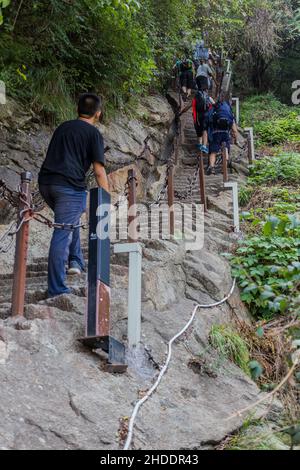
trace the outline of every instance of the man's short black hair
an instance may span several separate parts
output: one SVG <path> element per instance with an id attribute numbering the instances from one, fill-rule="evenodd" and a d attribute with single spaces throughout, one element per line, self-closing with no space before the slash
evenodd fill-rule
<path id="1" fill-rule="evenodd" d="M 78 105 L 78 115 L 81 116 L 85 116 L 92 117 L 99 111 L 101 111 L 102 107 L 102 103 L 101 98 L 96 95 L 97 94 L 89 93 L 84 93 L 86 94 L 82 94 L 79 98 Z"/>

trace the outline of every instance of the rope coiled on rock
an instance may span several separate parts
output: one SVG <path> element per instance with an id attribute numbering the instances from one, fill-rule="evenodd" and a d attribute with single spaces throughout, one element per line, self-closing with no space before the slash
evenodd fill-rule
<path id="1" fill-rule="evenodd" d="M 226 302 L 230 298 L 234 291 L 236 284 L 236 279 L 234 279 L 233 284 L 229 293 L 225 298 L 220 301 L 210 304 L 197 304 L 194 309 L 190 319 L 183 329 L 179 332 L 169 341 L 168 346 L 168 353 L 166 361 L 159 374 L 156 381 L 143 398 L 138 401 L 135 406 L 129 422 L 127 439 L 126 440 L 123 450 L 129 450 L 132 441 L 134 425 L 136 418 L 140 408 L 152 395 L 155 391 L 159 385 L 163 377 L 167 371 L 171 359 L 172 353 L 172 346 L 175 341 L 185 333 L 193 322 L 197 312 L 199 308 L 213 308 L 218 306 Z"/>

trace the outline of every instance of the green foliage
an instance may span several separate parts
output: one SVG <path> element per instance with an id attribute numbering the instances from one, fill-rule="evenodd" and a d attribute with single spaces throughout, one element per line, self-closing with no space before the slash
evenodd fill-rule
<path id="1" fill-rule="evenodd" d="M 239 205 L 242 207 L 246 206 L 249 202 L 253 193 L 253 188 L 249 185 L 244 185 L 246 186 L 241 186 L 239 190 Z"/>
<path id="2" fill-rule="evenodd" d="M 6 8 L 10 3 L 10 0 L 0 0 L 0 25 L 4 24 L 3 23 L 3 14 L 2 9 Z"/>
<path id="3" fill-rule="evenodd" d="M 61 112 L 63 107 L 69 108 L 70 101 L 83 91 L 94 91 L 103 95 L 115 107 L 122 107 L 132 95 L 142 93 L 150 84 L 156 68 L 153 55 L 146 33 L 138 21 L 140 5 L 137 1 L 106 1 L 76 0 L 67 3 L 56 0 L 45 2 L 31 0 L 23 4 L 22 13 L 18 16 L 13 35 L 11 31 L 15 18 L 16 1 L 11 3 L 6 21 L 1 33 L 0 52 L 0 61 L 1 79 L 5 80 L 9 94 L 30 102 L 38 112 L 41 108 L 44 114 L 54 113 L 53 118 L 62 119 L 67 112 Z M 62 81 L 54 88 L 59 90 L 58 107 L 55 98 L 51 104 L 54 94 L 49 92 L 55 81 Z M 24 64 L 27 71 L 25 81 L 18 72 Z M 44 76 L 44 90 L 42 90 L 43 83 L 42 78 Z M 35 92 L 37 88 L 39 91 L 37 96 Z M 65 104 L 62 102 L 65 95 Z"/>
<path id="4" fill-rule="evenodd" d="M 248 366 L 250 359 L 249 354 L 249 350 L 247 344 L 235 330 L 233 330 L 231 326 L 227 325 L 214 325 L 211 330 L 210 335 L 210 341 L 213 347 L 224 357 L 228 358 L 244 371 L 246 374 L 250 375 L 250 371 Z"/>
<path id="5" fill-rule="evenodd" d="M 272 121 L 268 122 L 263 122 L 259 125 L 257 125 L 257 131 L 261 142 L 268 145 L 277 145 L 286 142 L 287 140 L 291 142 L 300 142 L 300 123 L 299 114 L 296 112 L 290 112 L 286 117 Z"/>
<path id="6" fill-rule="evenodd" d="M 300 180 L 300 154 L 284 153 L 274 157 L 266 158 L 256 161 L 250 169 L 250 176 L 248 180 L 248 184 L 253 186 L 272 183 L 294 184 L 298 185 Z"/>
<path id="7" fill-rule="evenodd" d="M 249 305 L 253 314 L 259 318 L 269 319 L 277 313 L 294 312 L 294 299 L 296 298 L 300 281 L 300 220 L 295 216 L 286 216 L 276 217 L 268 217 L 262 227 L 259 235 L 252 236 L 242 241 L 234 256 L 232 256 L 233 275 L 237 278 L 242 291 L 241 296 L 242 300 Z"/>
<path id="8" fill-rule="evenodd" d="M 250 373 L 251 371 L 251 376 L 254 381 L 257 381 L 263 373 L 263 368 L 261 364 L 257 361 L 250 361 L 249 365 Z"/>
<path id="9" fill-rule="evenodd" d="M 29 0 L 20 4 L 20 0 L 11 0 L 10 5 L 6 8 L 4 23 L 1 28 L 0 55 L 0 79 L 5 80 L 8 93 L 33 105 L 36 110 L 42 109 L 45 117 L 61 120 L 67 112 L 62 112 L 62 105 L 69 109 L 70 101 L 83 91 L 94 91 L 103 95 L 109 104 L 109 109 L 115 108 L 127 109 L 128 103 L 147 91 L 160 90 L 166 86 L 175 59 L 191 54 L 194 41 L 203 37 L 212 49 L 222 49 L 234 57 L 243 48 L 248 47 L 244 40 L 245 27 L 254 20 L 258 9 L 266 11 L 280 10 L 282 1 L 276 0 L 273 8 L 271 0 L 226 0 L 221 3 L 217 0 L 212 0 L 208 3 L 203 0 L 104 0 L 74 0 L 70 1 L 54 0 Z M 63 80 L 58 89 L 66 91 L 65 106 L 61 101 L 63 94 L 59 97 L 60 107 L 50 104 L 51 97 L 40 89 L 40 77 L 45 76 L 45 90 L 49 90 L 53 82 L 50 70 L 57 71 L 57 80 Z M 9 0 L 0 0 L 0 7 L 7 6 Z M 34 92 L 36 88 L 40 90 L 38 100 Z M 25 65 L 26 73 L 22 72 Z"/>
<path id="10" fill-rule="evenodd" d="M 104 96 L 110 110 L 118 108 L 125 109 L 129 101 L 153 88 L 159 89 L 164 85 L 172 67 L 176 55 L 189 54 L 193 40 L 192 20 L 194 17 L 193 0 L 180 1 L 176 0 L 147 0 L 140 2 L 133 0 L 75 0 L 68 2 L 57 0 L 42 1 L 32 0 L 23 3 L 18 13 L 19 2 L 12 0 L 1 31 L 0 52 L 0 79 L 5 81 L 8 94 L 30 103 L 36 111 L 40 112 L 51 121 L 64 119 L 69 114 L 70 100 L 74 100 L 80 92 L 94 91 Z M 54 90 L 59 93 L 56 99 L 50 91 L 54 83 L 59 81 Z"/>
<path id="11" fill-rule="evenodd" d="M 249 98 L 242 103 L 241 120 L 243 127 L 249 126 L 253 126 L 257 137 L 257 145 L 276 145 L 284 143 L 288 141 L 293 142 L 300 142 L 300 111 L 295 107 L 290 107 L 280 102 L 274 95 L 269 93 L 265 95 L 255 95 Z"/>
<path id="12" fill-rule="evenodd" d="M 281 450 L 288 450 L 288 445 L 283 438 L 283 434 L 279 431 L 274 430 L 274 422 L 270 429 L 264 426 L 263 423 L 251 417 L 244 422 L 242 427 L 237 434 L 230 439 L 225 449 L 225 450 L 236 451 L 250 450 L 257 451 L 268 451 L 272 450 L 276 451 Z"/>

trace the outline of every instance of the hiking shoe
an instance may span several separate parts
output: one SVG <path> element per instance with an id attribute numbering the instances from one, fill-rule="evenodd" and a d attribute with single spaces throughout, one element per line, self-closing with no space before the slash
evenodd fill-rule
<path id="1" fill-rule="evenodd" d="M 202 145 L 200 150 L 205 154 L 208 154 L 209 152 L 209 150 L 207 146 L 203 145 Z"/>
<path id="2" fill-rule="evenodd" d="M 70 266 L 68 270 L 67 269 L 67 274 L 70 275 L 80 275 L 82 273 L 82 269 L 81 268 L 77 262 L 74 261 L 70 263 Z"/>

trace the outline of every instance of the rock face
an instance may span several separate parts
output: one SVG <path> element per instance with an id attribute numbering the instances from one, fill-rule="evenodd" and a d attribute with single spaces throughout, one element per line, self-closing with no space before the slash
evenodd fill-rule
<path id="1" fill-rule="evenodd" d="M 118 170 L 117 174 L 112 176 L 113 189 L 119 192 L 119 184 L 124 183 L 126 169 L 135 166 L 143 183 L 139 187 L 144 189 L 139 196 L 143 197 L 147 190 L 151 189 L 152 185 L 159 177 L 156 172 L 156 167 L 164 162 L 171 152 L 172 134 L 172 124 L 174 117 L 171 107 L 166 100 L 160 96 L 152 96 L 144 99 L 143 105 L 139 105 L 136 111 L 136 116 L 132 118 L 126 115 L 121 115 L 107 125 L 99 125 L 99 129 L 103 134 L 106 146 L 110 148 L 106 155 L 108 173 Z M 23 171 L 31 171 L 36 182 L 39 170 L 45 157 L 46 151 L 54 130 L 42 124 L 37 116 L 30 112 L 25 112 L 13 99 L 8 99 L 6 105 L 0 105 L 0 177 L 14 190 L 19 184 L 19 174 Z M 1 202 L 0 209 L 0 223 L 7 223 L 11 217 L 7 204 Z"/>
<path id="2" fill-rule="evenodd" d="M 207 180 L 209 211 L 205 218 L 205 236 L 203 249 L 186 251 L 184 242 L 178 240 L 141 240 L 143 252 L 142 321 L 142 349 L 128 355 L 129 370 L 122 376 L 105 373 L 103 357 L 84 349 L 77 340 L 84 332 L 85 291 L 86 277 L 69 278 L 74 294 L 46 300 L 47 272 L 47 249 L 51 231 L 32 224 L 31 255 L 28 271 L 26 316 L 24 320 L 8 318 L 11 290 L 11 259 L 6 257 L 5 271 L 0 274 L 0 386 L 2 399 L 0 403 L 0 449 L 115 449 L 123 447 L 120 438 L 121 420 L 129 416 L 138 397 L 150 387 L 166 357 L 166 344 L 189 320 L 196 303 L 206 304 L 221 300 L 230 290 L 232 283 L 229 265 L 221 253 L 233 247 L 231 194 L 223 189 L 221 174 Z M 241 427 L 245 416 L 227 420 L 234 413 L 257 400 L 261 394 L 256 385 L 236 366 L 216 352 L 209 344 L 209 335 L 212 325 L 232 323 L 237 316 L 240 321 L 251 321 L 237 290 L 228 302 L 219 307 L 199 310 L 191 327 L 174 345 L 170 366 L 157 391 L 142 408 L 137 418 L 132 448 L 151 449 L 211 449 L 228 435 Z M 132 128 L 139 141 L 116 129 L 117 123 L 104 131 L 111 146 L 109 158 L 116 169 L 121 160 L 128 165 L 134 157 L 141 184 L 145 181 L 145 167 L 139 167 L 140 152 L 147 136 L 144 124 L 128 120 L 124 128 Z M 125 255 L 112 255 L 112 335 L 126 343 L 127 331 L 127 306 L 128 260 Z M 168 139 L 163 130 L 170 121 L 170 111 L 163 99 L 151 96 L 138 112 L 147 119 L 156 137 L 148 141 L 155 171 L 164 179 L 163 172 L 155 169 L 161 154 L 156 153 L 155 142 L 160 142 L 161 150 Z M 186 123 L 186 141 L 180 164 L 176 171 L 175 186 L 182 191 L 190 174 L 194 172 L 195 160 L 192 149 L 196 139 L 187 118 Z M 127 171 L 119 169 L 111 179 L 116 195 L 123 183 Z M 263 404 L 256 411 L 256 417 L 266 413 L 280 413 L 281 407 L 275 403 L 270 407 Z M 193 200 L 199 199 L 196 186 L 192 192 Z M 238 181 L 240 176 L 233 174 L 231 179 Z M 140 198 L 145 196 L 145 188 L 141 189 Z M 163 137 L 157 137 L 162 131 Z"/>

